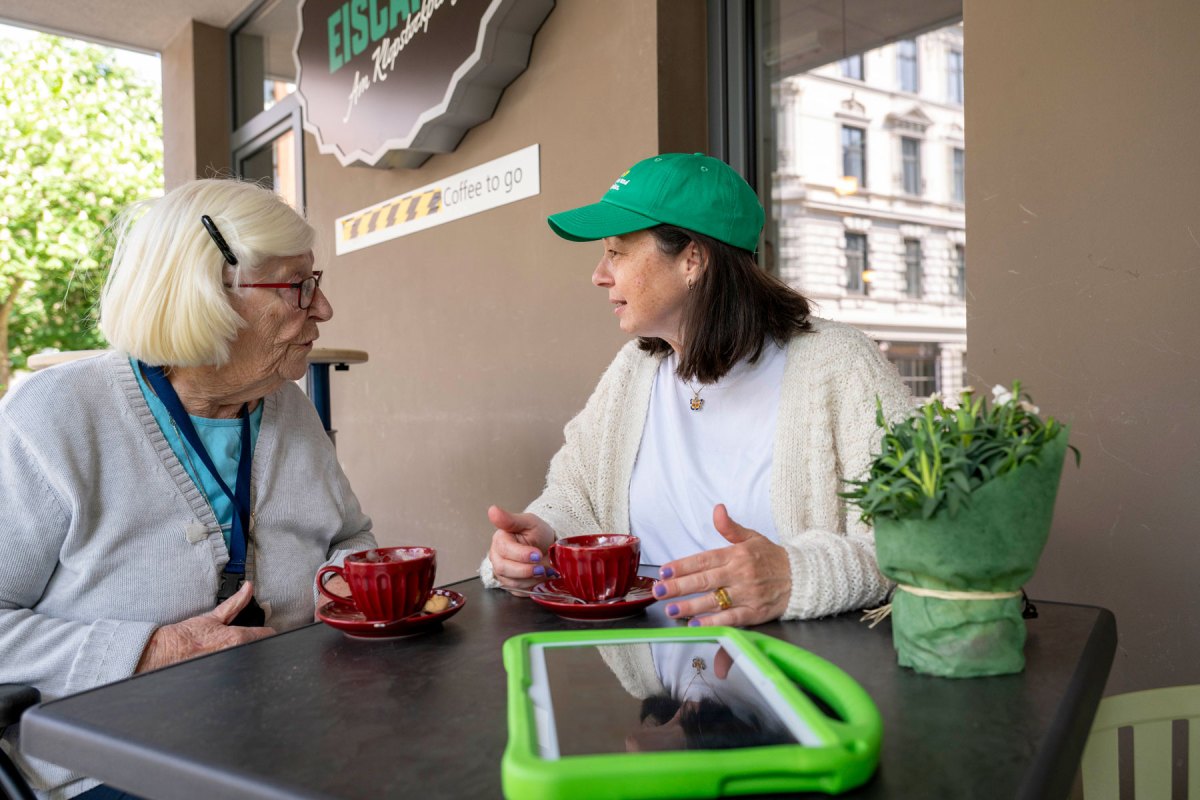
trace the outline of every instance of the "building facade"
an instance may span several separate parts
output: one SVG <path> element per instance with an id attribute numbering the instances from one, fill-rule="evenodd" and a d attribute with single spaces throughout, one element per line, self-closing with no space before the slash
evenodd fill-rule
<path id="1" fill-rule="evenodd" d="M 777 116 L 777 151 L 772 194 L 776 249 L 774 260 L 778 275 L 816 301 L 820 315 L 859 326 L 875 339 L 918 395 L 957 394 L 964 381 L 966 345 L 966 293 L 965 170 L 962 25 L 956 24 L 777 80 L 771 88 Z"/>

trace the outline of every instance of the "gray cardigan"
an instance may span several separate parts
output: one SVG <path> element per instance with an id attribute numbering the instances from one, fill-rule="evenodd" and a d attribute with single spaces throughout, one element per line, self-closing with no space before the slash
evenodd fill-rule
<path id="1" fill-rule="evenodd" d="M 33 684 L 47 700 L 131 676 L 154 629 L 213 609 L 219 574 L 230 556 L 207 501 L 176 458 L 145 401 L 126 356 L 115 353 L 62 365 L 33 375 L 0 402 L 0 682 Z M 266 398 L 252 465 L 254 532 L 248 570 L 270 626 L 283 631 L 314 620 L 314 575 L 323 564 L 339 562 L 347 553 L 375 546 L 369 518 L 363 514 L 310 401 L 289 382 Z M 89 780 L 61 786 L 79 776 L 48 764 L 17 756 L 38 790 L 69 797 L 95 783 Z M 15 730 L 5 735 L 6 750 L 15 751 Z"/>

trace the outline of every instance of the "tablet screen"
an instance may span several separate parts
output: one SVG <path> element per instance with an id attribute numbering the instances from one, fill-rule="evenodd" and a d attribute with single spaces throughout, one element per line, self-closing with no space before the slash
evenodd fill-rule
<path id="1" fill-rule="evenodd" d="M 724 639 L 551 646 L 538 646 L 532 654 L 533 680 L 530 695 L 535 704 L 542 758 L 592 754 L 740 748 L 782 744 L 817 744 L 816 737 L 750 659 L 742 657 L 736 646 Z"/>

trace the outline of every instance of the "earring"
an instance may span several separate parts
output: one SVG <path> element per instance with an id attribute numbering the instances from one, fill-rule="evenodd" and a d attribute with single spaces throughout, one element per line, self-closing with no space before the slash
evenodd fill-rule
<path id="1" fill-rule="evenodd" d="M 686 287 L 688 291 L 692 290 L 694 286 L 694 279 L 689 277 L 686 281 Z"/>

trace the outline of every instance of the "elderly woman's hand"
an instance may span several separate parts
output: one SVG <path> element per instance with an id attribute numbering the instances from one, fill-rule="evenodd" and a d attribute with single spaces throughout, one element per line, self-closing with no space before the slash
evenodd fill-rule
<path id="1" fill-rule="evenodd" d="M 704 552 L 664 564 L 659 572 L 664 579 L 654 586 L 654 595 L 661 600 L 701 593 L 698 597 L 667 604 L 667 614 L 674 618 L 691 618 L 690 625 L 715 625 L 748 626 L 776 619 L 787 610 L 792 584 L 789 559 L 785 550 L 757 532 L 739 525 L 731 519 L 724 504 L 714 507 L 713 519 L 715 528 L 732 546 Z M 729 606 L 722 611 L 718 590 L 722 590 Z"/>
<path id="2" fill-rule="evenodd" d="M 545 580 L 551 570 L 545 559 L 545 552 L 555 540 L 555 531 L 541 517 L 528 513 L 511 513 L 494 504 L 488 511 L 489 520 L 496 527 L 489 553 L 489 557 L 496 577 L 503 588 L 530 588 Z"/>
<path id="3" fill-rule="evenodd" d="M 253 586 L 248 580 L 235 594 L 211 611 L 173 624 L 160 627 L 151 636 L 135 671 L 140 673 L 166 666 L 183 660 L 273 635 L 276 631 L 269 627 L 236 627 L 229 625 L 249 602 L 253 594 Z"/>

